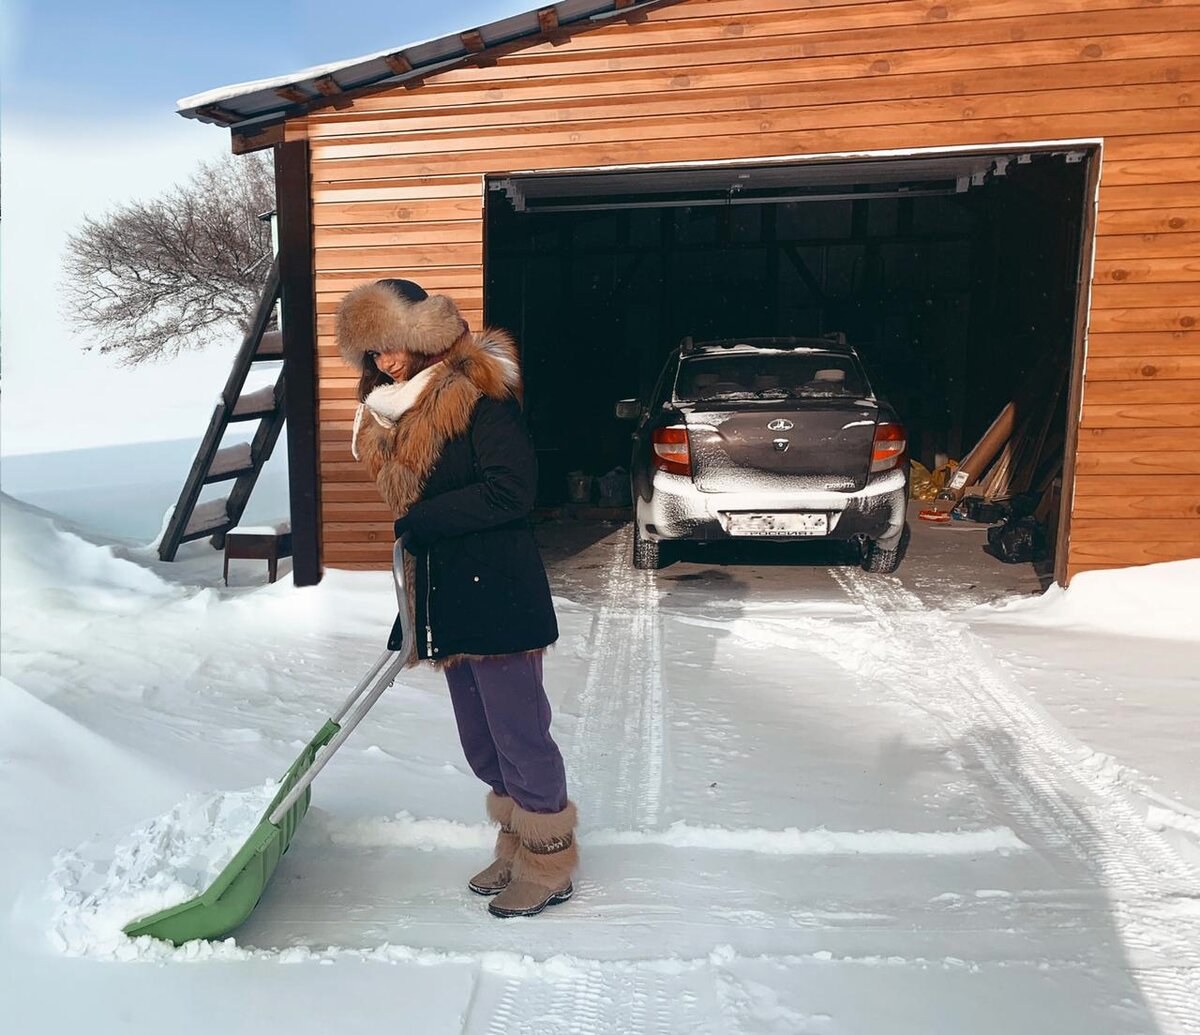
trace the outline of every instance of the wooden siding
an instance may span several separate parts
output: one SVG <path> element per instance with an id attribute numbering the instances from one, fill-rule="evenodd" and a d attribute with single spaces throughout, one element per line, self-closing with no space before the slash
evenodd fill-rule
<path id="1" fill-rule="evenodd" d="M 454 297 L 475 325 L 482 319 L 482 175 L 516 170 L 730 159 L 1066 139 L 1104 139 L 1094 276 L 1067 573 L 1200 555 L 1200 32 L 1200 0 L 747 0 L 687 0 L 652 11 L 634 24 L 619 21 L 555 43 L 543 42 L 482 65 L 438 73 L 421 86 L 383 90 L 290 121 L 285 133 L 311 143 L 324 565 L 381 568 L 390 563 L 390 516 L 348 450 L 355 384 L 335 352 L 332 321 L 338 300 L 351 286 L 383 276 L 404 275 Z"/>

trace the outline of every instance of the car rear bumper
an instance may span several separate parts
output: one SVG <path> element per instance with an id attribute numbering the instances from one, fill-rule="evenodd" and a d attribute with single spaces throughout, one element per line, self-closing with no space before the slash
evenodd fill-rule
<path id="1" fill-rule="evenodd" d="M 711 493 L 698 490 L 690 477 L 658 471 L 654 474 L 650 500 L 638 499 L 635 516 L 643 537 L 652 540 L 725 540 L 736 538 L 727 531 L 727 515 L 731 512 L 825 512 L 828 516 L 828 535 L 819 538 L 845 540 L 861 534 L 891 549 L 898 542 L 904 527 L 908 496 L 908 476 L 904 468 L 873 476 L 861 491 L 841 492 L 798 487 Z"/>

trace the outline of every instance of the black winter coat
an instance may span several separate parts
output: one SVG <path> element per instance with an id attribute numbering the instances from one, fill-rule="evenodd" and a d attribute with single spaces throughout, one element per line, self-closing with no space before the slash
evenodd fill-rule
<path id="1" fill-rule="evenodd" d="M 527 520 L 533 507 L 537 481 L 537 460 L 517 402 L 482 396 L 474 408 L 467 432 L 447 440 L 419 498 L 395 524 L 410 531 L 416 565 L 415 602 L 418 657 L 437 661 L 453 655 L 481 656 L 514 653 L 543 648 L 558 639 L 558 629 L 544 566 Z M 398 617 L 388 646 L 399 649 L 400 631 Z"/>

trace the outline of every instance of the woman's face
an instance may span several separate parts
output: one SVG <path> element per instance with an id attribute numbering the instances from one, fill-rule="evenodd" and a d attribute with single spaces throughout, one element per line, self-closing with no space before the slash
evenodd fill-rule
<path id="1" fill-rule="evenodd" d="M 407 380 L 407 355 L 401 351 L 388 351 L 379 353 L 371 353 L 377 368 L 395 381 Z"/>

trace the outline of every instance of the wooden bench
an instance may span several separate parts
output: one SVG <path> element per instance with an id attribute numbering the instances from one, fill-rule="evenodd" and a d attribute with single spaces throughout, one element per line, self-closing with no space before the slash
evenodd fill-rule
<path id="1" fill-rule="evenodd" d="M 278 559 L 292 555 L 292 535 L 289 522 L 282 522 L 274 526 L 259 526 L 234 529 L 225 534 L 223 582 L 227 585 L 230 559 L 265 559 L 268 564 L 269 583 L 276 581 Z"/>

